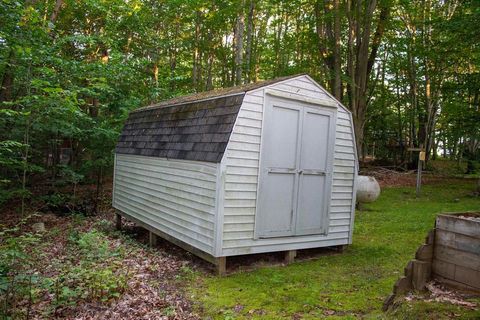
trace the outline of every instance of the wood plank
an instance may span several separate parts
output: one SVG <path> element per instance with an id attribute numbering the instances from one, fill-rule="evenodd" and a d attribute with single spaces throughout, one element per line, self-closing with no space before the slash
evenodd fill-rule
<path id="1" fill-rule="evenodd" d="M 466 284 L 461 283 L 456 281 L 445 278 L 438 275 L 436 275 L 435 278 L 438 281 L 450 287 L 451 287 L 465 291 L 469 291 L 477 293 L 479 293 L 480 291 L 479 289 Z"/>
<path id="2" fill-rule="evenodd" d="M 425 290 L 426 283 L 429 281 L 431 274 L 431 263 L 429 262 L 417 260 L 413 260 L 413 269 L 412 284 L 414 289 L 417 290 L 421 291 Z"/>
<path id="3" fill-rule="evenodd" d="M 437 275 L 450 279 L 454 279 L 455 275 L 455 265 L 451 263 L 436 259 L 434 259 L 432 263 L 432 271 L 435 277 Z"/>
<path id="4" fill-rule="evenodd" d="M 435 244 L 440 245 L 447 247 L 453 248 L 462 251 L 464 251 L 480 255 L 480 238 L 477 238 L 469 236 L 440 229 L 437 229 L 435 237 Z"/>
<path id="5" fill-rule="evenodd" d="M 121 230 L 122 228 L 122 217 L 120 213 L 116 212 L 116 225 L 115 223 L 116 227 L 116 230 Z"/>
<path id="6" fill-rule="evenodd" d="M 410 280 L 406 277 L 402 277 L 398 279 L 394 286 L 393 291 L 394 294 L 402 294 L 411 290 L 412 288 L 412 284 Z"/>
<path id="7" fill-rule="evenodd" d="M 426 237 L 425 242 L 427 244 L 434 244 L 435 234 L 435 229 L 431 229 L 433 230 L 430 230 Z"/>
<path id="8" fill-rule="evenodd" d="M 417 251 L 415 257 L 415 258 L 419 260 L 431 262 L 433 257 L 433 250 L 434 246 L 430 244 L 425 244 L 421 246 L 420 246 Z"/>
<path id="9" fill-rule="evenodd" d="M 436 221 L 436 228 L 444 230 L 469 236 L 480 239 L 480 223 L 472 220 L 461 218 L 457 216 L 453 215 L 438 215 Z"/>
<path id="10" fill-rule="evenodd" d="M 157 236 L 154 232 L 150 231 L 149 232 L 149 245 L 150 247 L 154 247 L 157 246 L 157 242 L 158 242 Z"/>
<path id="11" fill-rule="evenodd" d="M 480 291 L 480 271 L 476 270 L 474 270 L 460 266 L 456 266 L 454 280 L 459 282 L 479 289 Z"/>
<path id="12" fill-rule="evenodd" d="M 227 258 L 225 257 L 218 257 L 215 262 L 217 269 L 217 273 L 219 276 L 223 276 L 226 275 L 226 268 Z"/>
<path id="13" fill-rule="evenodd" d="M 457 250 L 447 247 L 440 245 L 436 245 L 434 251 L 434 258 L 445 262 L 449 262 L 453 264 L 469 268 L 475 270 L 480 271 L 480 256 L 472 253 Z"/>
<path id="14" fill-rule="evenodd" d="M 284 260 L 286 264 L 290 264 L 293 263 L 295 258 L 297 254 L 297 251 L 295 250 L 289 250 L 285 252 L 285 256 Z"/>

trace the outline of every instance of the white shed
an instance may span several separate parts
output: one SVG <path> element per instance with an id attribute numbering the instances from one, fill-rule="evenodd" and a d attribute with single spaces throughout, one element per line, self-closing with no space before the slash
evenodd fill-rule
<path id="1" fill-rule="evenodd" d="M 355 208 L 355 183 L 358 167 L 351 113 L 306 74 L 284 78 L 177 98 L 139 109 L 130 113 L 116 148 L 114 179 L 113 205 L 119 215 L 142 225 L 153 234 L 158 235 L 218 265 L 221 273 L 224 269 L 227 256 L 279 251 L 286 251 L 291 259 L 297 249 L 333 246 L 343 246 L 351 243 Z"/>

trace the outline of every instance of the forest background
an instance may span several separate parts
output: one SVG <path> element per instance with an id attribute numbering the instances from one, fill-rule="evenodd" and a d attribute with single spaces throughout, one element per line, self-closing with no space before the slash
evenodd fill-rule
<path id="1" fill-rule="evenodd" d="M 467 164 L 466 172 L 477 171 L 480 157 L 480 2 L 473 0 L 417 1 L 395 0 L 256 0 L 163 0 L 84 0 L 1 0 L 0 12 L 0 205 L 12 198 L 21 199 L 21 212 L 34 199 L 35 187 L 48 195 L 50 204 L 74 199 L 77 183 L 92 183 L 97 186 L 90 197 L 95 208 L 104 180 L 111 173 L 114 146 L 129 111 L 170 97 L 307 72 L 353 112 L 359 159 L 400 170 L 414 167 L 417 154 L 410 152 L 409 148 L 425 147 L 428 160 L 441 157 Z M 58 193 L 58 188 L 69 186 L 72 192 Z"/>

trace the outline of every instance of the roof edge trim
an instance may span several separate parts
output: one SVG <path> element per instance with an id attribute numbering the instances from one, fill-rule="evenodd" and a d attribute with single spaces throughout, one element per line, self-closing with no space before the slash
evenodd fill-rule
<path id="1" fill-rule="evenodd" d="M 247 91 L 241 91 L 243 92 L 231 93 L 233 94 L 228 94 L 201 99 L 184 102 L 180 102 L 172 104 L 159 106 L 147 106 L 143 107 L 130 111 L 130 114 L 149 110 L 155 110 L 161 108 L 167 108 L 180 105 L 184 105 L 212 100 L 240 95 L 244 95 Z"/>

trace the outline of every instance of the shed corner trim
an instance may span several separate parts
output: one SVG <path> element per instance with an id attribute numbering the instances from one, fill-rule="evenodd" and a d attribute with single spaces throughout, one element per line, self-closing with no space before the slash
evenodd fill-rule
<path id="1" fill-rule="evenodd" d="M 226 165 L 222 160 L 220 163 L 217 163 L 216 184 L 215 214 L 213 253 L 213 257 L 221 257 L 223 250 L 223 239 L 224 207 L 225 181 Z"/>

